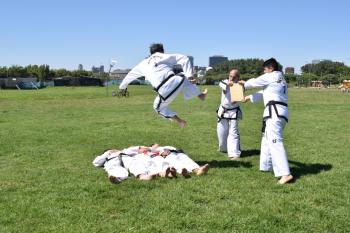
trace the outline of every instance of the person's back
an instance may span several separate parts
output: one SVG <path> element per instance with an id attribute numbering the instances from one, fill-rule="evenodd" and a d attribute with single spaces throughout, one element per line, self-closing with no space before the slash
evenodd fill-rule
<path id="1" fill-rule="evenodd" d="M 184 98 L 189 99 L 197 96 L 199 99 L 204 100 L 207 94 L 207 89 L 202 94 L 197 87 L 188 80 L 193 77 L 193 68 L 188 57 L 180 54 L 164 54 L 163 44 L 152 44 L 150 48 L 150 56 L 143 60 L 131 70 L 123 80 L 119 87 L 123 93 L 125 92 L 129 84 L 136 79 L 144 76 L 147 81 L 152 85 L 154 90 L 159 94 L 155 99 L 153 106 L 154 110 L 161 116 L 173 120 L 182 128 L 186 125 L 186 121 L 177 116 L 176 112 L 173 112 L 169 107 L 170 104 L 180 92 L 184 92 Z M 176 65 L 180 65 L 183 71 L 181 74 L 174 74 L 173 67 Z"/>
<path id="2" fill-rule="evenodd" d="M 269 84 L 265 86 L 263 90 L 264 102 L 265 106 L 269 101 L 277 101 L 285 103 L 288 103 L 288 91 L 287 84 L 281 71 L 273 71 L 273 72 L 262 75 L 267 77 L 263 77 L 269 80 Z"/>

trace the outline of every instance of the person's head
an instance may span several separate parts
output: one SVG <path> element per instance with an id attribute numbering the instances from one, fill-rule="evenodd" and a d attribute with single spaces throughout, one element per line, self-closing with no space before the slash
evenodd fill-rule
<path id="1" fill-rule="evenodd" d="M 106 149 L 103 153 L 103 154 L 106 153 L 110 153 L 108 154 L 115 153 L 121 152 L 117 149 L 116 149 L 108 148 L 110 149 Z"/>
<path id="2" fill-rule="evenodd" d="M 155 143 L 150 145 L 150 149 L 153 151 L 157 149 L 159 146 L 159 144 Z"/>
<path id="3" fill-rule="evenodd" d="M 139 146 L 138 153 L 145 153 L 149 151 L 149 147 L 145 146 Z"/>
<path id="4" fill-rule="evenodd" d="M 271 58 L 267 60 L 263 63 L 264 73 L 270 73 L 274 71 L 278 71 L 279 70 L 278 65 L 278 63 L 276 59 L 275 58 Z"/>
<path id="5" fill-rule="evenodd" d="M 236 69 L 232 69 L 229 74 L 229 80 L 235 82 L 237 82 L 239 79 L 240 75 L 238 70 Z"/>
<path id="6" fill-rule="evenodd" d="M 161 53 L 165 53 L 164 52 L 163 44 L 159 43 L 153 43 L 152 45 L 151 43 L 150 49 L 150 53 L 151 55 L 157 52 Z"/>

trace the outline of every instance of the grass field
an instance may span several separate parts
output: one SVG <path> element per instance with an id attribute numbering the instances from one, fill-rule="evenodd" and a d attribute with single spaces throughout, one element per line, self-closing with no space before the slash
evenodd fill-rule
<path id="1" fill-rule="evenodd" d="M 207 102 L 195 100 L 185 102 L 179 97 L 172 105 L 188 122 L 188 126 L 182 130 L 173 123 L 160 118 L 153 112 L 152 105 L 155 95 L 149 87 L 131 86 L 129 99 L 106 98 L 104 88 L 50 88 L 34 91 L 0 90 L 0 232 L 299 232 L 350 232 L 350 191 L 349 187 L 350 169 L 350 95 L 331 90 L 289 89 L 290 122 L 285 129 L 285 142 L 292 172 L 296 179 L 291 185 L 279 186 L 271 173 L 258 172 L 262 105 L 244 104 L 243 109 L 244 119 L 240 123 L 243 158 L 239 161 L 228 161 L 224 154 L 217 152 L 216 127 L 216 110 L 219 103 L 219 88 L 210 86 Z M 172 180 L 158 179 L 148 182 L 142 182 L 132 178 L 118 185 L 112 185 L 106 178 L 105 172 L 92 166 L 91 161 L 106 148 L 123 148 L 132 145 L 148 145 L 155 142 L 184 149 L 199 164 L 210 163 L 211 169 L 206 176 Z"/>

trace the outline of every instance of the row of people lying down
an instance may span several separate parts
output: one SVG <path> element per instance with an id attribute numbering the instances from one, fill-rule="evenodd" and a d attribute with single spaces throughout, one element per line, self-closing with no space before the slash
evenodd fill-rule
<path id="1" fill-rule="evenodd" d="M 98 156 L 94 159 L 93 164 L 96 167 L 103 167 L 108 175 L 108 179 L 113 183 L 119 183 L 129 177 L 129 173 L 141 180 L 150 180 L 156 177 L 172 178 L 176 178 L 178 173 L 186 178 L 191 178 L 191 172 L 199 176 L 207 173 L 209 169 L 209 164 L 205 164 L 204 166 L 200 166 L 181 150 L 177 150 L 175 147 L 167 146 L 159 146 L 158 144 L 154 144 L 148 147 L 146 146 L 134 146 L 122 150 L 114 149 L 108 149 L 103 154 Z"/>

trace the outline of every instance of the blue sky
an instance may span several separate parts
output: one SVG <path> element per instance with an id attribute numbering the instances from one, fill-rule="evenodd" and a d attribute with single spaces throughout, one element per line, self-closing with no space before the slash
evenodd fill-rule
<path id="1" fill-rule="evenodd" d="M 54 1 L 32 0 L 2 0 L 0 19 L 1 32 L 0 41 L 0 66 L 38 64 L 48 64 L 54 68 L 76 69 L 79 63 L 83 64 L 85 69 L 90 70 L 92 65 L 107 65 L 111 58 L 117 59 L 119 68 L 131 68 L 147 55 L 149 45 L 153 42 L 163 42 L 168 53 L 180 53 L 194 56 L 195 65 L 207 66 L 210 55 L 225 55 L 231 59 L 240 58 L 265 58 L 275 57 L 285 66 L 293 66 L 297 68 L 313 59 L 330 59 L 344 62 L 350 66 L 350 20 L 349 15 L 350 1 L 342 0 L 283 0 L 248 0 L 244 1 L 224 0 L 208 1 L 182 0 L 172 1 L 150 0 L 146 1 L 128 0 L 101 0 L 97 1 L 67 0 Z"/>

